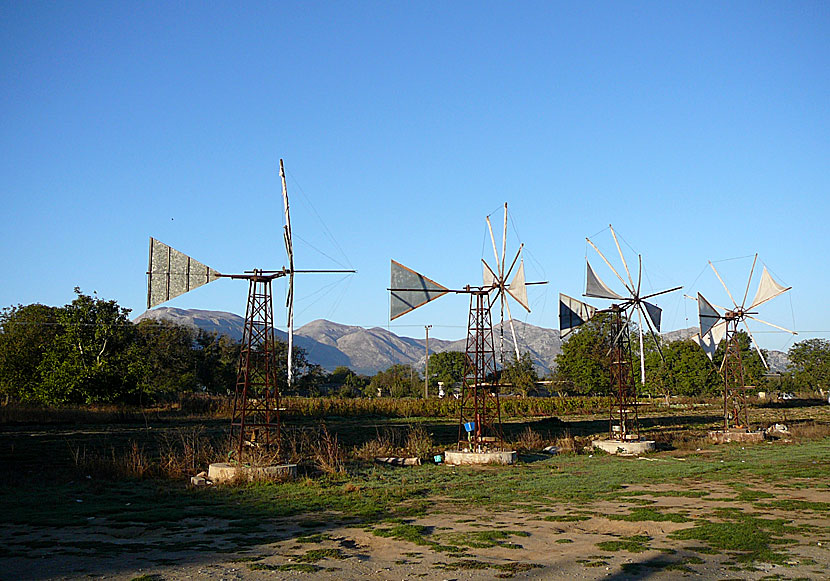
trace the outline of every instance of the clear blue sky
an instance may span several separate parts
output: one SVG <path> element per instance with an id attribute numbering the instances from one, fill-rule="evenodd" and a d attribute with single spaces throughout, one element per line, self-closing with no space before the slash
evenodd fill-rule
<path id="1" fill-rule="evenodd" d="M 0 306 L 38 302 L 60 306 L 72 300 L 75 285 L 143 313 L 148 236 L 153 236 L 224 272 L 284 265 L 278 158 L 286 159 L 298 268 L 357 268 L 353 277 L 310 275 L 297 280 L 297 323 L 323 318 L 363 326 L 388 326 L 389 261 L 393 258 L 452 288 L 481 280 L 480 258 L 492 256 L 483 218 L 509 201 L 512 218 L 510 244 L 526 243 L 528 278 L 551 281 L 531 293 L 533 313 L 516 317 L 539 326 L 557 327 L 557 294 L 582 295 L 587 235 L 611 254 L 610 222 L 624 239 L 626 251 L 643 253 L 647 286 L 685 285 L 688 295 L 701 290 L 716 304 L 729 301 L 706 262 L 755 254 L 793 291 L 762 308 L 761 317 L 802 332 L 798 339 L 830 336 L 827 261 L 830 209 L 830 5 L 826 2 L 635 3 L 601 2 L 294 2 L 243 3 L 93 2 L 1 2 L 0 7 L 0 188 L 3 198 Z M 466 298 L 446 297 L 392 323 L 392 331 L 421 338 L 424 324 L 434 324 L 431 337 L 462 338 L 467 315 Z M 223 279 L 170 302 L 169 306 L 245 312 L 245 284 Z M 664 298 L 664 330 L 695 325 L 694 304 L 677 294 Z M 751 259 L 717 262 L 734 287 L 744 286 Z M 793 341 L 784 335 L 756 334 L 763 347 L 785 349 Z"/>

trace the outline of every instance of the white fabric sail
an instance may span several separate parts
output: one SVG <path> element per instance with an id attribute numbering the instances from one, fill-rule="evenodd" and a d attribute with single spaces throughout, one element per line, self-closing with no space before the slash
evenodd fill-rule
<path id="1" fill-rule="evenodd" d="M 586 261 L 587 266 L 586 277 L 586 285 L 585 296 L 599 298 L 614 300 L 624 300 L 623 297 L 611 290 L 596 274 L 591 267 L 589 262 Z"/>
<path id="2" fill-rule="evenodd" d="M 153 307 L 220 278 L 220 274 L 215 270 L 162 242 L 151 237 L 149 258 L 148 279 L 147 308 Z"/>
<path id="3" fill-rule="evenodd" d="M 748 307 L 749 310 L 753 309 L 763 303 L 787 291 L 793 287 L 784 287 L 773 280 L 765 265 L 764 267 L 762 276 L 754 299 L 750 307 Z"/>
<path id="4" fill-rule="evenodd" d="M 722 321 L 710 328 L 709 332 L 708 332 L 702 336 L 697 334 L 691 338 L 699 344 L 709 358 L 711 360 L 712 360 L 719 344 L 723 338 L 726 332 L 726 321 Z"/>
<path id="5" fill-rule="evenodd" d="M 483 287 L 492 287 L 496 286 L 497 278 L 495 274 L 486 262 L 482 258 L 483 272 Z"/>
<path id="6" fill-rule="evenodd" d="M 512 281 L 506 291 L 523 307 L 529 312 L 528 299 L 523 260 L 521 259 L 519 267 Z"/>

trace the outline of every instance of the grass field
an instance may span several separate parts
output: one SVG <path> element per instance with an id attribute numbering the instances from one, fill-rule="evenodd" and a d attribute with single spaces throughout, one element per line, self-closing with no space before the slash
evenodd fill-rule
<path id="1" fill-rule="evenodd" d="M 704 442 L 705 429 L 719 425 L 717 404 L 651 408 L 643 417 L 644 432 L 659 441 L 661 450 L 642 459 L 592 454 L 581 449 L 589 436 L 608 430 L 605 416 L 585 414 L 555 418 L 510 418 L 505 431 L 524 450 L 517 466 L 462 468 L 429 464 L 406 468 L 383 467 L 367 461 L 374 449 L 415 447 L 424 456 L 455 440 L 457 426 L 449 419 L 328 417 L 325 425 L 341 450 L 340 463 L 321 470 L 308 460 L 300 480 L 282 483 L 259 482 L 241 486 L 187 487 L 190 465 L 205 461 L 200 455 L 219 453 L 226 420 L 170 417 L 139 422 L 36 425 L 6 424 L 0 431 L 0 461 L 6 469 L 0 489 L 0 579 L 90 578 L 139 579 L 324 579 L 598 578 L 629 579 L 693 577 L 717 579 L 824 579 L 830 563 L 830 408 L 818 406 L 755 409 L 752 416 L 758 423 L 787 422 L 791 437 L 752 446 L 711 446 Z M 535 444 L 570 443 L 573 452 L 552 456 L 532 452 Z M 165 478 L 159 477 L 158 464 L 177 454 L 187 458 Z M 294 419 L 295 431 L 315 434 L 316 421 Z"/>

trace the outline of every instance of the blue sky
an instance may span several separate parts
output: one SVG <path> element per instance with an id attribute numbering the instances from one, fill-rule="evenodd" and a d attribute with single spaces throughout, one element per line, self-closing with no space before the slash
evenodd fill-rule
<path id="1" fill-rule="evenodd" d="M 830 312 L 825 303 L 830 142 L 830 6 L 825 2 L 636 3 L 486 2 L 419 3 L 359 2 L 247 3 L 1 2 L 0 7 L 0 191 L 3 197 L 0 305 L 70 302 L 75 285 L 143 313 L 148 239 L 151 235 L 223 272 L 282 267 L 284 259 L 278 159 L 286 159 L 298 268 L 357 268 L 355 276 L 315 275 L 297 277 L 297 324 L 321 318 L 421 337 L 424 324 L 434 324 L 431 336 L 452 339 L 463 337 L 468 305 L 465 297 L 446 297 L 393 322 L 388 321 L 389 260 L 393 258 L 452 288 L 480 281 L 480 259 L 492 257 L 484 216 L 499 224 L 504 201 L 511 209 L 510 247 L 525 243 L 528 279 L 551 281 L 531 291 L 532 313 L 513 315 L 535 325 L 557 327 L 557 293 L 581 296 L 588 235 L 608 254 L 615 251 L 607 226 L 613 224 L 630 259 L 643 254 L 646 287 L 687 286 L 662 300 L 665 330 L 695 325 L 695 305 L 681 296 L 701 291 L 719 305 L 729 301 L 706 262 L 712 259 L 741 296 L 754 252 L 792 292 L 763 307 L 761 317 L 801 332 L 798 339 L 830 336 Z M 223 279 L 169 302 L 169 306 L 244 312 L 245 284 Z M 786 349 L 793 341 L 784 334 L 756 334 L 763 347 Z"/>

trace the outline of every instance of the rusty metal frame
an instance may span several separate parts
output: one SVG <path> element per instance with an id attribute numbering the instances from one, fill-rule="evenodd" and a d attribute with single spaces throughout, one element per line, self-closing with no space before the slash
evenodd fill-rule
<path id="1" fill-rule="evenodd" d="M 245 322 L 234 397 L 230 449 L 235 453 L 237 462 L 244 463 L 252 449 L 280 453 L 280 392 L 277 382 L 277 357 L 273 321 L 272 280 L 283 273 L 266 273 L 255 271 L 248 278 L 249 288 Z"/>
<path id="2" fill-rule="evenodd" d="M 625 441 L 640 439 L 640 430 L 638 412 L 639 403 L 633 365 L 628 328 L 628 322 L 624 315 L 624 309 L 618 305 L 612 305 L 610 310 L 611 316 L 611 329 L 613 342 L 610 353 L 609 432 L 609 438 Z M 614 431 L 615 419 L 619 429 Z"/>
<path id="3" fill-rule="evenodd" d="M 499 390 L 499 379 L 495 356 L 489 288 L 467 288 L 470 295 L 470 304 L 467 339 L 465 352 L 466 368 L 463 381 L 458 433 L 458 450 L 468 449 L 473 452 L 502 449 L 504 445 L 500 411 Z M 474 422 L 474 430 L 468 431 L 464 426 L 470 422 Z"/>
<path id="4" fill-rule="evenodd" d="M 723 398 L 724 402 L 724 432 L 733 429 L 750 429 L 746 393 L 749 388 L 745 383 L 744 365 L 738 340 L 738 329 L 739 317 L 731 316 L 733 313 L 727 312 L 724 317 L 726 321 L 726 332 L 725 337 L 726 345 L 722 367 L 722 375 L 724 382 Z"/>

